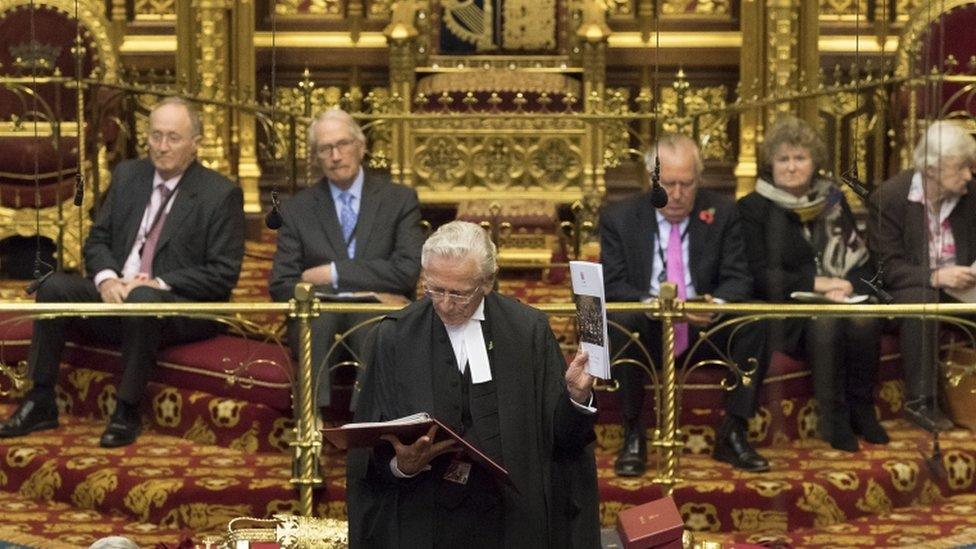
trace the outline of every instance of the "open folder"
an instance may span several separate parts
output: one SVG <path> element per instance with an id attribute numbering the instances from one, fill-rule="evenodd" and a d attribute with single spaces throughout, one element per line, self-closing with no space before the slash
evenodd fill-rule
<path id="1" fill-rule="evenodd" d="M 394 435 L 404 444 L 411 444 L 426 433 L 434 425 L 438 426 L 435 442 L 448 439 L 455 440 L 458 448 L 462 451 L 473 461 L 481 465 L 501 482 L 515 488 L 508 471 L 438 420 L 427 413 L 422 412 L 385 422 L 373 422 L 349 423 L 340 427 L 323 429 L 324 438 L 340 450 L 352 448 L 372 447 L 378 444 L 389 444 L 379 437 L 388 434 Z"/>

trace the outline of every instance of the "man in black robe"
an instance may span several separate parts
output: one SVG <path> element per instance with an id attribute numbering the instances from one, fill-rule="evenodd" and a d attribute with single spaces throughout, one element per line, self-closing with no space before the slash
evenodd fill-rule
<path id="1" fill-rule="evenodd" d="M 509 471 L 514 488 L 502 485 L 477 463 L 470 462 L 449 440 L 437 442 L 435 429 L 415 441 L 392 438 L 372 448 L 350 452 L 348 471 L 348 506 L 351 547 L 599 547 L 599 528 L 595 465 L 592 448 L 595 417 L 591 387 L 594 379 L 585 371 L 587 355 L 578 353 L 568 368 L 544 314 L 491 291 L 497 269 L 495 247 L 480 226 L 454 221 L 440 228 L 424 245 L 422 258 L 425 298 L 385 318 L 376 330 L 371 359 L 365 375 L 356 421 L 386 421 L 424 411 L 431 414 Z"/>

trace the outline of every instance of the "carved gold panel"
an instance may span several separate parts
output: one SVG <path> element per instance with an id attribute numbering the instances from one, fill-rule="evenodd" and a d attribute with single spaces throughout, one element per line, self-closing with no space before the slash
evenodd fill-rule
<path id="1" fill-rule="evenodd" d="M 275 12 L 280 15 L 341 15 L 343 10 L 343 4 L 345 3 L 340 0 L 275 0 Z"/>
<path id="2" fill-rule="evenodd" d="M 172 20 L 176 18 L 176 0 L 135 0 L 133 8 L 136 20 Z"/>
<path id="3" fill-rule="evenodd" d="M 852 18 L 856 16 L 866 20 L 868 13 L 868 0 L 820 0 L 819 17 L 823 20 L 830 20 Z"/>
<path id="4" fill-rule="evenodd" d="M 411 122 L 408 130 L 410 137 L 406 149 L 413 154 L 405 160 L 404 173 L 425 202 L 456 202 L 458 198 L 475 199 L 498 197 L 500 192 L 509 198 L 546 198 L 559 201 L 569 201 L 583 197 L 584 192 L 583 173 L 586 130 L 584 123 L 565 119 L 513 117 L 455 119 L 435 117 Z"/>
<path id="5" fill-rule="evenodd" d="M 663 0 L 660 5 L 661 13 L 666 16 L 685 15 L 697 15 L 728 16 L 731 12 L 731 0 Z"/>
<path id="6" fill-rule="evenodd" d="M 729 115 L 711 113 L 692 118 L 672 118 L 679 114 L 677 100 L 679 91 L 672 87 L 661 89 L 662 102 L 660 107 L 664 120 L 662 127 L 665 131 L 695 136 L 701 148 L 702 158 L 706 160 L 733 160 L 732 151 L 732 141 L 728 131 Z M 710 109 L 720 109 L 726 105 L 727 87 L 720 85 L 686 89 L 683 93 L 683 112 L 689 114 Z"/>
<path id="7" fill-rule="evenodd" d="M 637 0 L 607 0 L 608 8 L 608 12 L 611 17 L 632 17 L 636 10 L 635 4 Z"/>
<path id="8" fill-rule="evenodd" d="M 392 5 L 395 0 L 367 0 L 367 13 L 370 18 L 377 19 L 388 19 L 390 14 Z"/>

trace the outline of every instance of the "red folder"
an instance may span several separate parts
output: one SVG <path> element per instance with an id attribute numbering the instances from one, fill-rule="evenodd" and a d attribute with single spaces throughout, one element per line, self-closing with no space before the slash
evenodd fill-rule
<path id="1" fill-rule="evenodd" d="M 683 530 L 683 521 L 673 499 L 669 496 L 621 511 L 617 518 L 617 527 L 623 547 L 627 549 L 655 549 L 674 546 L 681 547 L 681 541 Z"/>
<path id="2" fill-rule="evenodd" d="M 388 444 L 381 437 L 387 434 L 395 435 L 403 444 L 412 444 L 419 437 L 426 434 L 433 425 L 438 425 L 435 442 L 450 439 L 455 440 L 458 447 L 473 461 L 481 465 L 503 483 L 515 488 L 507 470 L 438 420 L 425 413 L 419 413 L 413 415 L 385 422 L 350 423 L 340 427 L 323 429 L 324 438 L 341 450 L 352 448 L 372 447 L 378 444 Z"/>

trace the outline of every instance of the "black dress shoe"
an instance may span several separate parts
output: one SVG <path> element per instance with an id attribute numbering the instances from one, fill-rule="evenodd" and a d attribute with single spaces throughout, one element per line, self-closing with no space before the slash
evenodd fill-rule
<path id="1" fill-rule="evenodd" d="M 38 400 L 28 398 L 23 400 L 16 411 L 0 427 L 0 438 L 20 437 L 36 431 L 58 428 L 58 410 L 53 401 L 49 403 L 42 403 Z"/>
<path id="2" fill-rule="evenodd" d="M 624 477 L 629 477 L 642 476 L 646 470 L 646 444 L 643 429 L 625 430 L 625 435 L 624 446 L 620 451 L 614 465 L 616 475 Z"/>
<path id="3" fill-rule="evenodd" d="M 862 436 L 865 441 L 874 444 L 886 444 L 891 441 L 885 429 L 878 421 L 874 409 L 874 405 L 868 405 L 855 407 L 851 419 L 851 426 L 855 434 Z"/>
<path id="4" fill-rule="evenodd" d="M 834 449 L 853 453 L 859 451 L 859 444 L 850 424 L 846 418 L 836 420 L 833 424 L 831 432 L 826 439 Z"/>
<path id="5" fill-rule="evenodd" d="M 136 440 L 141 432 L 141 419 L 138 412 L 138 408 L 119 401 L 117 407 L 100 439 L 100 446 L 107 448 L 112 448 L 130 445 Z"/>
<path id="6" fill-rule="evenodd" d="M 714 459 L 728 463 L 736 468 L 750 472 L 764 472 L 770 469 L 768 461 L 754 450 L 748 442 L 746 432 L 742 429 L 734 426 L 720 429 L 720 435 L 716 441 L 712 455 Z"/>
<path id="7" fill-rule="evenodd" d="M 923 401 L 921 402 L 913 401 L 906 403 L 904 413 L 905 417 L 923 429 L 932 432 L 938 432 L 951 430 L 955 426 L 932 401 Z"/>

